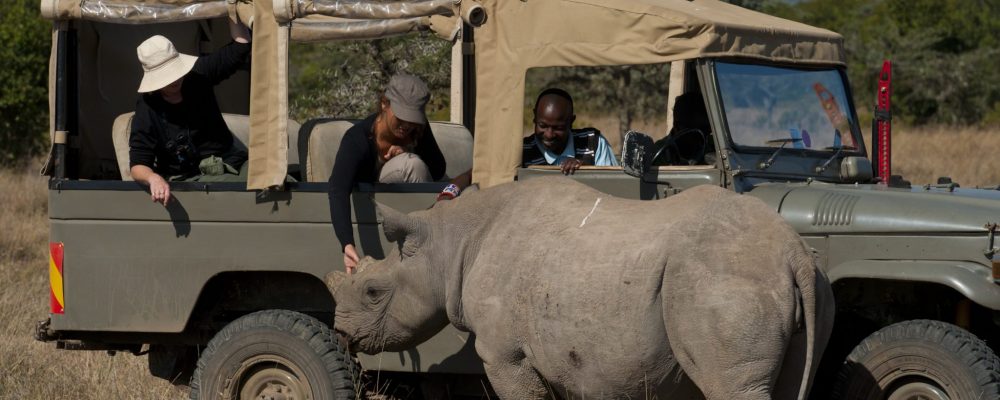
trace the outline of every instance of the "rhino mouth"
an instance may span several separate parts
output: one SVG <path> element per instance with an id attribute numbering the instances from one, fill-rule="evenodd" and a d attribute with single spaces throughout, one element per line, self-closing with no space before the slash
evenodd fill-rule
<path id="1" fill-rule="evenodd" d="M 335 336 L 340 344 L 350 349 L 356 348 L 358 340 L 356 336 L 349 333 L 335 326 L 334 331 Z"/>
<path id="2" fill-rule="evenodd" d="M 356 345 L 352 343 L 349 338 L 345 333 L 335 330 L 334 337 L 340 347 L 347 353 L 353 355 L 356 351 Z"/>
<path id="3" fill-rule="evenodd" d="M 353 353 L 360 351 L 365 352 L 368 347 L 365 342 L 369 335 L 365 334 L 359 334 L 358 332 L 350 333 L 335 327 L 334 330 L 335 335 L 338 341 L 348 352 Z"/>
<path id="4" fill-rule="evenodd" d="M 333 328 L 335 335 L 342 338 L 343 342 L 347 344 L 347 349 L 353 353 L 358 352 L 369 354 L 375 354 L 384 350 L 386 337 L 384 335 L 384 325 L 378 324 L 375 329 L 368 329 L 370 326 L 366 324 L 361 325 L 337 323 L 337 321 L 357 321 L 351 318 L 351 314 L 344 312 L 338 310 L 335 314 Z"/>

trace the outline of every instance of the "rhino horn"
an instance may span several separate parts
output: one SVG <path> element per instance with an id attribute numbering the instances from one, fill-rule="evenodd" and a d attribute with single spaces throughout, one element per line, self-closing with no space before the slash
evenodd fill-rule
<path id="1" fill-rule="evenodd" d="M 326 275 L 324 280 L 327 287 L 331 294 L 335 295 L 336 291 L 340 288 L 341 284 L 347 279 L 348 275 L 341 271 L 332 271 Z"/>
<path id="2" fill-rule="evenodd" d="M 387 239 L 391 242 L 401 243 L 403 253 L 408 256 L 413 255 L 418 248 L 422 245 L 427 236 L 426 224 L 420 218 L 402 213 L 380 203 L 377 203 L 378 210 L 383 215 L 383 228 Z"/>

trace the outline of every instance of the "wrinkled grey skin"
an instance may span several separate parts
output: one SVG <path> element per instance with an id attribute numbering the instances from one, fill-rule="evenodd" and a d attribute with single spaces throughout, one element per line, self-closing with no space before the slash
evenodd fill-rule
<path id="1" fill-rule="evenodd" d="M 740 399 L 804 398 L 832 326 L 834 305 L 831 288 L 797 234 L 764 202 L 711 186 L 700 186 L 659 202 L 617 199 L 565 178 L 539 178 L 467 194 L 426 211 L 405 215 L 383 207 L 385 235 L 399 246 L 382 261 L 364 260 L 355 275 L 333 272 L 326 278 L 336 301 L 335 329 L 349 337 L 351 349 L 371 354 L 410 348 L 434 335 L 449 323 L 476 334 L 475 346 L 495 391 L 504 399 L 552 398 L 548 390 L 566 398 L 691 398 Z"/>

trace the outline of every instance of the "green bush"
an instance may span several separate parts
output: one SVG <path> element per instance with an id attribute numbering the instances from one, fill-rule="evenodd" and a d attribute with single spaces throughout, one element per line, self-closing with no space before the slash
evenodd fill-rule
<path id="1" fill-rule="evenodd" d="M 289 51 L 290 67 L 289 96 L 291 117 L 299 121 L 320 117 L 363 118 L 375 111 L 376 102 L 390 77 L 397 72 L 405 72 L 419 76 L 427 83 L 431 91 L 431 100 L 427 107 L 428 117 L 433 120 L 447 120 L 449 116 L 450 63 L 451 43 L 440 39 L 429 33 L 423 33 L 375 40 L 326 42 L 317 44 L 309 43 L 297 43 L 292 45 Z"/>
<path id="2" fill-rule="evenodd" d="M 884 59 L 893 60 L 893 111 L 896 117 L 911 124 L 981 124 L 990 119 L 1000 98 L 1000 71 L 996 67 L 996 61 L 1000 56 L 1000 0 L 808 0 L 793 2 L 771 0 L 762 8 L 767 13 L 840 32 L 844 37 L 848 67 L 857 109 L 873 108 L 878 74 Z"/>
<path id="3" fill-rule="evenodd" d="M 47 87 L 51 24 L 39 17 L 37 0 L 3 0 L 0 4 L 0 165 L 7 165 L 41 153 L 47 144 L 48 116 Z"/>

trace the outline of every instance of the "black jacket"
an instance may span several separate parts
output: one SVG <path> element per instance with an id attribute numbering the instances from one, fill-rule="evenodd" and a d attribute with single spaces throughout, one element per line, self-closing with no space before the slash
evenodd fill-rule
<path id="1" fill-rule="evenodd" d="M 191 72 L 185 76 L 182 91 L 183 101 L 178 104 L 170 104 L 156 91 L 140 95 L 136 105 L 136 111 L 132 123 L 130 141 L 130 167 L 137 165 L 146 165 L 163 177 L 198 175 L 198 161 L 209 156 L 219 156 L 238 170 L 247 159 L 246 153 L 233 147 L 233 137 L 224 121 L 216 99 L 213 87 L 233 74 L 248 60 L 252 45 L 234 42 L 209 55 L 198 58 Z"/>
<path id="2" fill-rule="evenodd" d="M 351 222 L 351 214 L 350 193 L 358 182 L 375 183 L 378 178 L 376 168 L 377 152 L 372 129 L 376 115 L 373 114 L 349 129 L 342 138 L 330 177 L 328 194 L 332 224 L 336 235 L 341 244 L 341 250 L 348 244 L 355 244 Z M 418 140 L 414 151 L 426 164 L 433 179 L 438 180 L 443 177 L 446 169 L 446 162 L 434 138 L 429 125 L 424 125 L 424 135 Z"/>

